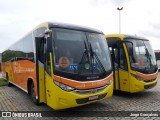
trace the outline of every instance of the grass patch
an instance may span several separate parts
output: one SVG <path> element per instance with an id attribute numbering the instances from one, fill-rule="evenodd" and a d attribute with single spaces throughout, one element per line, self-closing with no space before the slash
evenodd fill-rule
<path id="1" fill-rule="evenodd" d="M 7 85 L 7 81 L 2 78 L 0 78 L 0 86 Z"/>

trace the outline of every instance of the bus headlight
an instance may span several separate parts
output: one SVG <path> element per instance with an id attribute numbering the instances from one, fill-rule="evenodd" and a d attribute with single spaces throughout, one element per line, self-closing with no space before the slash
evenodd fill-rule
<path id="1" fill-rule="evenodd" d="M 113 78 L 107 82 L 107 85 L 109 85 L 113 82 Z"/>
<path id="2" fill-rule="evenodd" d="M 71 87 L 56 81 L 54 81 L 55 84 L 63 90 L 67 91 L 68 92 L 72 91 L 76 88 Z"/>
<path id="3" fill-rule="evenodd" d="M 146 80 L 134 74 L 130 74 L 138 80 L 142 81 Z"/>

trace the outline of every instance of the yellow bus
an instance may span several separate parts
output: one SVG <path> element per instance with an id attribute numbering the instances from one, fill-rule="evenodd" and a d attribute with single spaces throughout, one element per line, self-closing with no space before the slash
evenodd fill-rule
<path id="1" fill-rule="evenodd" d="M 149 42 L 150 41 L 146 39 L 141 37 L 128 35 L 120 34 L 107 34 L 106 37 L 110 52 L 111 53 L 112 63 L 114 74 L 114 90 L 129 92 L 131 93 L 143 91 L 147 89 L 149 89 L 153 87 L 157 84 L 158 78 L 158 67 L 157 67 L 155 55 Z"/>
<path id="2" fill-rule="evenodd" d="M 48 22 L 41 24 L 33 30 L 2 53 L 2 73 L 3 77 L 9 81 L 9 85 L 14 85 L 20 88 L 26 92 L 31 95 L 33 102 L 37 104 L 41 103 L 45 103 L 52 108 L 56 110 L 74 107 L 98 101 L 112 96 L 113 90 L 113 75 L 110 56 L 108 46 L 106 41 L 105 36 L 101 31 L 91 28 L 73 25 L 60 23 L 54 23 Z"/>

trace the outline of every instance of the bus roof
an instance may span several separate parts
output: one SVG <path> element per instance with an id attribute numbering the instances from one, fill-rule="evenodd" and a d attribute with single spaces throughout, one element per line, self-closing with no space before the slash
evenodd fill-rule
<path id="1" fill-rule="evenodd" d="M 30 31 L 22 37 L 17 41 L 8 47 L 7 49 L 18 42 L 26 36 L 31 33 L 35 30 L 41 28 L 41 27 L 50 28 L 56 27 L 57 28 L 63 28 L 76 30 L 88 32 L 98 33 L 103 34 L 103 32 L 97 29 L 83 26 L 70 24 L 55 22 L 46 22 L 42 23 L 38 25 L 32 30 Z"/>
<path id="2" fill-rule="evenodd" d="M 66 23 L 52 22 L 46 22 L 42 23 L 36 27 L 35 27 L 34 31 L 35 30 L 39 28 L 44 27 L 51 29 L 49 28 L 61 28 L 70 29 L 82 31 L 89 32 L 99 33 L 103 33 L 103 32 L 97 29 L 84 26 L 70 24 Z"/>
<path id="3" fill-rule="evenodd" d="M 154 50 L 155 53 L 160 53 L 160 50 Z"/>
<path id="4" fill-rule="evenodd" d="M 48 23 L 49 28 L 53 28 L 54 27 L 59 28 L 63 28 L 77 30 L 89 32 L 102 33 L 103 33 L 103 32 L 97 29 L 83 26 L 76 25 L 63 23 L 49 22 Z"/>
<path id="5" fill-rule="evenodd" d="M 107 37 L 105 38 L 113 37 L 117 37 L 121 39 L 122 40 L 127 39 L 125 38 L 129 39 L 133 39 L 144 40 L 149 40 L 145 38 L 140 36 L 136 36 L 136 34 L 134 37 L 134 35 L 120 34 L 109 34 L 105 35 Z"/>

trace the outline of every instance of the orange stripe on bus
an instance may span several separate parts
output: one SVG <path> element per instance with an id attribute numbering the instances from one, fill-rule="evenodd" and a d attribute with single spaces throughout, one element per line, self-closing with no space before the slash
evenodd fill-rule
<path id="1" fill-rule="evenodd" d="M 60 82 L 61 82 L 61 77 L 54 75 L 53 78 L 53 80 Z"/>
<path id="2" fill-rule="evenodd" d="M 106 78 L 101 80 L 93 81 L 88 81 L 84 82 L 76 81 L 61 77 L 54 75 L 53 80 L 60 82 L 69 86 L 73 87 L 77 89 L 88 89 L 100 87 L 105 86 L 112 78 L 113 80 L 113 73 L 111 74 Z"/>
<path id="3" fill-rule="evenodd" d="M 148 74 L 143 74 L 139 72 L 136 72 L 136 75 L 146 80 L 155 79 L 158 75 L 158 70 L 157 72 L 153 74 L 150 74 L 146 75 Z"/>

